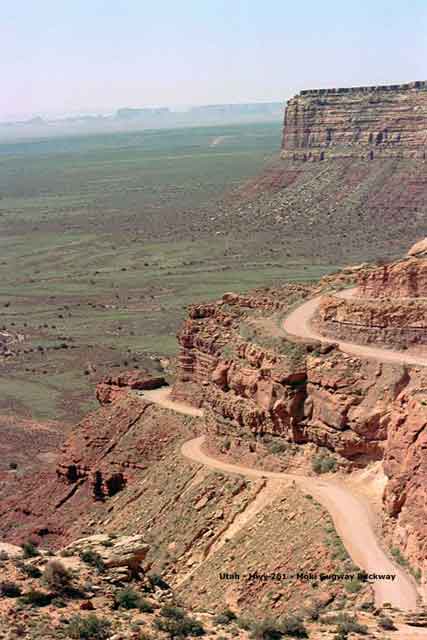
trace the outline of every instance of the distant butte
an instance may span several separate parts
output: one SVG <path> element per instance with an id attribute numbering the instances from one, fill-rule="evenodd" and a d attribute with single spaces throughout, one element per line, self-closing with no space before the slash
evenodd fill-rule
<path id="1" fill-rule="evenodd" d="M 282 157 L 287 159 L 309 161 L 325 160 L 330 158 L 349 157 L 371 160 L 381 157 L 414 158 L 426 159 L 427 143 L 427 81 L 418 81 L 405 84 L 343 88 L 304 90 L 288 101 L 285 114 L 282 144 Z"/>

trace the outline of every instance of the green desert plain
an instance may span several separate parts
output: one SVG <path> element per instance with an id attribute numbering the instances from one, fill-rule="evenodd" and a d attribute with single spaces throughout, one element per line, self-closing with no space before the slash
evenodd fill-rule
<path id="1" fill-rule="evenodd" d="M 94 404 L 94 383 L 105 371 L 121 367 L 141 367 L 160 368 L 159 357 L 173 358 L 177 351 L 176 334 L 188 304 L 217 298 L 230 289 L 242 291 L 283 281 L 311 280 L 338 267 L 325 258 L 307 259 L 272 249 L 273 243 L 262 233 L 244 235 L 244 223 L 225 225 L 216 212 L 224 209 L 241 183 L 260 173 L 279 152 L 281 122 L 214 127 L 201 127 L 0 143 L 0 275 L 0 328 L 26 337 L 15 349 L 17 357 L 5 360 L 0 381 L 0 413 L 72 423 Z"/>

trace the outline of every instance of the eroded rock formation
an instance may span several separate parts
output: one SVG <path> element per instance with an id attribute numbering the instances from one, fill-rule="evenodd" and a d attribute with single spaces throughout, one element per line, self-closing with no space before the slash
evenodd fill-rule
<path id="1" fill-rule="evenodd" d="M 326 296 L 322 299 L 314 325 L 325 335 L 362 344 L 377 343 L 390 346 L 407 347 L 414 344 L 427 344 L 427 259 L 423 252 L 424 239 L 412 248 L 405 259 L 399 261 L 381 265 L 375 268 L 362 270 L 357 276 L 357 287 L 351 297 L 341 297 L 335 294 Z"/>
<path id="2" fill-rule="evenodd" d="M 347 88 L 304 90 L 288 101 L 285 115 L 282 148 L 282 157 L 297 160 L 322 160 L 331 158 L 348 156 L 358 158 L 374 159 L 380 157 L 416 158 L 425 159 L 427 148 L 426 128 L 427 118 L 427 82 L 419 81 L 401 85 L 371 86 Z"/>

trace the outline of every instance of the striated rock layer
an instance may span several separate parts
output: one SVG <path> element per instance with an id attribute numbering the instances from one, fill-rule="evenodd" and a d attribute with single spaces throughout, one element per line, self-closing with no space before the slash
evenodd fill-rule
<path id="1" fill-rule="evenodd" d="M 349 88 L 305 90 L 288 101 L 285 114 L 282 147 L 282 157 L 297 160 L 323 160 L 329 158 L 350 156 L 356 158 L 374 159 L 378 157 L 418 158 L 425 159 L 427 148 L 427 81 L 418 81 L 401 85 L 370 86 Z"/>
<path id="2" fill-rule="evenodd" d="M 328 336 L 362 344 L 379 343 L 384 345 L 406 347 L 416 344 L 427 345 L 427 259 L 424 254 L 423 247 L 427 241 L 423 240 L 414 245 L 405 259 L 370 269 L 361 270 L 357 278 L 357 288 L 354 296 L 345 298 L 338 295 L 328 295 L 323 297 L 316 317 L 313 323 L 320 332 Z"/>

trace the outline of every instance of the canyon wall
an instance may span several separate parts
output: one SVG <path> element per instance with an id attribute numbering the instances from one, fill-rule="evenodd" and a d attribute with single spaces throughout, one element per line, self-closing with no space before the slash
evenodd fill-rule
<path id="1" fill-rule="evenodd" d="M 427 148 L 427 81 L 418 81 L 406 84 L 365 87 L 305 90 L 288 101 L 285 114 L 282 147 L 282 157 L 297 160 L 320 160 L 339 157 L 352 157 L 372 160 L 379 157 L 416 158 L 425 159 Z"/>

